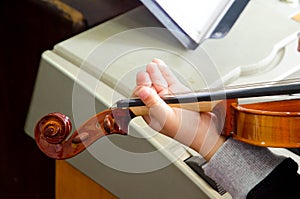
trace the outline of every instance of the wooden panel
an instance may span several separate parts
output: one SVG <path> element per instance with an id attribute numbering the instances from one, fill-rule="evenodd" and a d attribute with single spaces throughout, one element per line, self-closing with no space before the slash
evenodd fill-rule
<path id="1" fill-rule="evenodd" d="M 85 175 L 65 161 L 63 160 L 56 160 L 56 191 L 55 196 L 56 194 L 56 199 L 76 199 L 89 198 L 94 199 L 92 198 L 107 199 L 116 199 L 116 197 L 108 191 Z"/>
<path id="2" fill-rule="evenodd" d="M 298 13 L 292 17 L 292 19 L 298 22 L 300 22 L 300 13 Z"/>

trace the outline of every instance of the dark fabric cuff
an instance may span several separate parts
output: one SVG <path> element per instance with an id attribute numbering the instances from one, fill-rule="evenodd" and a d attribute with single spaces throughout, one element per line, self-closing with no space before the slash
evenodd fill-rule
<path id="1" fill-rule="evenodd" d="M 270 198 L 274 199 L 291 198 L 299 197 L 300 180 L 300 176 L 297 172 L 298 168 L 298 164 L 294 160 L 290 158 L 286 158 L 283 162 L 276 167 L 270 174 L 253 188 L 247 195 L 247 199 L 261 199 Z"/>

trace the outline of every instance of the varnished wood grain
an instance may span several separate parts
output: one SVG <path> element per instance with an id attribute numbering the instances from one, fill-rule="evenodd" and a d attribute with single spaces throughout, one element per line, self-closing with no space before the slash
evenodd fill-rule
<path id="1" fill-rule="evenodd" d="M 299 136 L 300 128 L 300 102 L 299 98 L 294 100 L 288 100 L 265 102 L 250 104 L 241 105 L 233 104 L 234 114 L 233 118 L 234 118 L 233 124 L 234 128 L 233 134 L 236 139 L 252 144 L 260 146 L 271 147 L 296 148 L 300 148 L 300 134 Z"/>
<path id="2" fill-rule="evenodd" d="M 56 186 L 55 184 L 56 191 L 55 196 L 56 194 L 56 199 L 81 199 L 85 198 L 92 199 L 116 199 L 117 197 L 95 182 L 79 171 L 64 160 L 56 160 Z"/>

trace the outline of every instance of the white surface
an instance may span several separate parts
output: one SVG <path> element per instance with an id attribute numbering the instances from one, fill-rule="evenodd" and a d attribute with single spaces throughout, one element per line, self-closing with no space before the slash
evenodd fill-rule
<path id="1" fill-rule="evenodd" d="M 207 40 L 195 51 L 190 51 L 183 48 L 171 34 L 164 34 L 158 35 L 153 31 L 140 33 L 137 28 L 156 27 L 160 25 L 152 15 L 146 9 L 142 7 L 101 25 L 58 44 L 54 48 L 54 52 L 80 67 L 84 62 L 95 61 L 85 68 L 92 73 L 100 74 L 108 68 L 106 62 L 104 67 L 100 59 L 107 56 L 116 61 L 112 67 L 117 69 L 106 73 L 110 78 L 109 82 L 105 81 L 108 85 L 114 87 L 120 78 L 115 72 L 122 69 L 122 67 L 139 67 L 146 64 L 155 56 L 163 59 L 174 69 L 181 68 L 180 73 L 185 73 L 185 78 L 197 88 L 212 84 L 213 80 L 222 77 L 224 84 L 228 84 L 238 80 L 240 78 L 250 79 L 254 78 L 261 73 L 266 73 L 273 70 L 271 78 L 282 75 L 280 70 L 276 70 L 277 65 L 282 59 L 286 60 L 286 69 L 293 68 L 295 63 L 294 59 L 298 59 L 298 55 L 293 54 L 293 58 L 285 57 L 291 55 L 285 53 L 285 48 L 297 39 L 297 33 L 300 32 L 300 24 L 286 16 L 287 12 L 292 13 L 299 9 L 291 8 L 274 0 L 252 0 L 248 5 L 245 11 L 235 24 L 235 26 L 224 39 L 212 40 Z M 194 78 L 193 73 L 189 73 L 185 70 L 186 62 L 191 58 L 185 54 L 193 54 L 193 62 L 201 62 L 196 64 L 206 69 L 201 69 L 202 83 L 199 84 L 199 71 Z M 124 56 L 114 53 L 123 49 L 126 56 L 131 56 L 131 60 L 121 63 Z M 202 64 L 203 59 L 213 63 L 214 66 Z M 204 74 L 210 69 L 218 74 Z M 98 54 L 96 59 L 95 51 L 98 50 L 103 54 Z M 132 50 L 129 52 L 125 52 L 126 48 Z M 108 40 L 115 41 L 110 44 Z M 123 34 L 126 39 L 121 39 Z M 197 56 L 199 50 L 201 55 Z M 113 40 L 118 37 L 120 40 Z M 131 35 L 129 38 L 125 35 Z M 92 57 L 93 60 L 88 60 Z"/>
<path id="2" fill-rule="evenodd" d="M 276 64 L 272 66 L 274 60 L 277 54 L 289 43 L 296 40 L 300 25 L 299 22 L 290 19 L 292 12 L 294 15 L 296 11 L 300 12 L 299 7 L 292 9 L 284 3 L 281 3 L 276 0 L 252 0 L 241 15 L 232 29 L 224 39 L 218 40 L 208 40 L 204 42 L 202 47 L 206 50 L 207 53 L 219 68 L 221 74 L 228 73 L 228 71 L 236 71 L 234 75 L 226 77 L 230 81 L 235 81 L 242 76 L 254 77 L 262 71 L 265 73 L 277 66 Z M 277 73 L 276 75 L 281 75 Z"/>

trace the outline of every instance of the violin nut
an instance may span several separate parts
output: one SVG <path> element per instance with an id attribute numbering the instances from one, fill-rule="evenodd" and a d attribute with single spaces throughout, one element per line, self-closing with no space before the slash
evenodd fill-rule
<path id="1" fill-rule="evenodd" d="M 111 115 L 106 115 L 104 119 L 104 123 L 103 121 L 105 131 L 110 134 L 111 133 L 113 132 L 114 128 L 114 120 Z"/>

